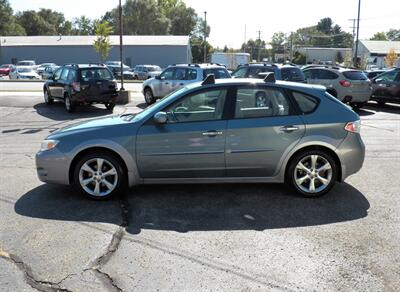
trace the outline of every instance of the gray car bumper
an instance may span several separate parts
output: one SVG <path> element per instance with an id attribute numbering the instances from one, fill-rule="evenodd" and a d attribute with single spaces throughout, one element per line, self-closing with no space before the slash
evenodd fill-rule
<path id="1" fill-rule="evenodd" d="M 336 152 L 340 160 L 342 168 L 342 174 L 341 181 L 343 181 L 349 176 L 359 171 L 363 164 L 365 156 L 365 146 L 359 134 L 349 133 L 340 145 L 336 150 Z"/>
<path id="2" fill-rule="evenodd" d="M 69 184 L 68 161 L 67 157 L 55 148 L 47 151 L 41 151 L 36 154 L 36 164 L 37 174 L 39 179 L 44 182 L 52 183 L 65 184 Z"/>

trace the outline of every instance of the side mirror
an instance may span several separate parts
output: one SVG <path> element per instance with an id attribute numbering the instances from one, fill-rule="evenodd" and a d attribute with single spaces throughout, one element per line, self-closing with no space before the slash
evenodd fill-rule
<path id="1" fill-rule="evenodd" d="M 155 79 L 160 80 L 161 80 L 161 76 L 160 75 L 157 75 L 156 74 Z"/>
<path id="2" fill-rule="evenodd" d="M 154 116 L 154 118 L 153 116 L 155 122 L 159 124 L 165 124 L 167 121 L 167 114 L 164 112 L 157 112 Z"/>

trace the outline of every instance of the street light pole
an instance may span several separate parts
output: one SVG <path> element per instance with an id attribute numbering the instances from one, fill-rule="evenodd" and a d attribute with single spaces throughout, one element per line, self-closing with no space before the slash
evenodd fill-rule
<path id="1" fill-rule="evenodd" d="M 122 15 L 122 9 L 121 0 L 119 0 L 119 21 L 120 45 L 120 61 L 121 79 L 121 86 L 120 90 L 125 90 L 124 88 L 124 84 L 123 65 L 123 34 Z"/>
<path id="2" fill-rule="evenodd" d="M 355 48 L 354 65 L 354 67 L 358 68 L 358 52 L 359 34 L 359 30 L 360 14 L 360 10 L 361 0 L 359 0 L 358 5 L 358 9 L 357 26 L 356 39 Z"/>
<path id="3" fill-rule="evenodd" d="M 204 11 L 204 60 L 203 60 L 205 64 L 207 61 L 207 45 L 206 41 L 207 35 L 207 20 L 206 15 L 207 17 L 207 11 Z"/>

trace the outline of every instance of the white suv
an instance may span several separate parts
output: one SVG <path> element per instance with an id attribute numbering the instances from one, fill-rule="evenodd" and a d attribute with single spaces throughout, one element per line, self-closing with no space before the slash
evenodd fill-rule
<path id="1" fill-rule="evenodd" d="M 161 98 L 174 91 L 185 86 L 190 83 L 201 81 L 209 74 L 214 74 L 216 79 L 227 78 L 232 78 L 224 65 L 209 63 L 211 64 L 184 64 L 172 65 L 167 68 L 159 75 L 154 78 L 148 79 L 144 82 L 142 91 L 147 104 L 153 104 L 157 99 Z"/>

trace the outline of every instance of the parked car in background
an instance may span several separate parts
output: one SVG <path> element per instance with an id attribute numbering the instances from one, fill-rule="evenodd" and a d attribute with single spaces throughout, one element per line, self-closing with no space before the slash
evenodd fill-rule
<path id="1" fill-rule="evenodd" d="M 303 73 L 299 67 L 290 65 L 283 65 L 264 63 L 249 63 L 251 64 L 240 65 L 232 74 L 232 78 L 259 78 L 263 79 L 266 75 L 262 73 L 273 72 L 277 80 L 282 80 L 296 82 L 305 82 L 305 78 Z"/>
<path id="2" fill-rule="evenodd" d="M 104 63 L 111 71 L 115 77 L 117 79 L 121 79 L 121 62 L 117 61 L 108 61 Z M 130 67 L 124 64 L 123 65 L 122 64 L 123 68 L 124 79 L 131 80 L 135 79 L 134 78 L 134 74 Z"/>
<path id="3" fill-rule="evenodd" d="M 371 80 L 375 77 L 387 71 L 388 70 L 374 70 L 372 71 L 364 71 L 364 72 L 368 78 L 370 80 Z"/>
<path id="4" fill-rule="evenodd" d="M 51 78 L 56 70 L 61 66 L 46 66 L 44 70 L 41 75 L 42 77 L 42 79 L 46 80 Z"/>
<path id="5" fill-rule="evenodd" d="M 116 99 L 118 95 L 117 88 L 117 83 L 111 71 L 104 65 L 82 64 L 67 64 L 57 69 L 52 78 L 46 81 L 43 87 L 44 97 L 45 104 L 51 105 L 56 100 L 61 100 L 64 102 L 65 108 L 68 112 L 73 112 L 77 105 L 85 104 L 100 103 L 104 104 L 107 109 L 112 111 L 115 105 Z"/>
<path id="6" fill-rule="evenodd" d="M 136 65 L 133 70 L 134 74 L 134 79 L 143 80 L 144 80 L 155 77 L 160 74 L 161 74 L 162 70 L 159 66 L 155 65 Z"/>
<path id="7" fill-rule="evenodd" d="M 312 84 L 317 84 L 325 86 L 327 88 L 327 92 L 341 101 L 345 103 L 349 103 L 352 107 L 358 109 L 365 105 L 370 98 L 371 92 L 371 85 L 369 80 L 362 70 L 348 69 L 333 66 L 322 66 L 320 67 L 315 67 L 307 68 L 303 70 L 307 83 Z"/>
<path id="8" fill-rule="evenodd" d="M 54 63 L 43 63 L 41 64 L 37 67 L 36 71 L 40 76 L 43 73 L 46 67 L 53 67 L 58 66 Z"/>
<path id="9" fill-rule="evenodd" d="M 12 64 L 4 64 L 0 66 L 0 76 L 8 76 L 11 70 L 14 65 Z"/>
<path id="10" fill-rule="evenodd" d="M 372 79 L 372 89 L 371 100 L 377 101 L 378 104 L 382 105 L 387 102 L 394 103 L 400 103 L 400 68 L 396 68 L 379 75 Z"/>
<path id="11" fill-rule="evenodd" d="M 152 104 L 158 99 L 163 97 L 172 92 L 191 83 L 203 80 L 207 75 L 212 74 L 218 79 L 231 78 L 231 76 L 225 67 L 226 66 L 208 63 L 206 64 L 184 64 L 172 65 L 167 68 L 159 75 L 154 78 L 148 79 L 142 83 L 142 90 L 147 104 Z"/>
<path id="12" fill-rule="evenodd" d="M 21 66 L 15 66 L 17 67 L 12 67 L 11 72 L 10 70 L 9 77 L 10 79 L 29 80 L 39 80 L 40 78 L 40 76 L 36 73 L 32 67 L 28 66 L 29 67 Z"/>
<path id="13" fill-rule="evenodd" d="M 17 62 L 16 66 L 30 67 L 35 70 L 36 70 L 38 66 L 37 66 L 35 61 L 33 60 L 24 60 Z"/>
<path id="14" fill-rule="evenodd" d="M 226 79 L 216 80 L 210 75 L 202 82 L 187 85 L 138 114 L 127 114 L 84 122 L 56 131 L 46 138 L 36 156 L 36 167 L 38 176 L 41 181 L 52 183 L 71 184 L 85 196 L 95 199 L 106 199 L 129 186 L 158 183 L 170 184 L 179 183 L 225 183 L 230 182 L 285 183 L 302 195 L 308 197 L 316 197 L 328 193 L 337 181 L 341 182 L 361 168 L 364 160 L 365 147 L 360 135 L 360 119 L 358 115 L 326 92 L 324 87 L 290 82 L 276 82 L 271 74 L 265 81 L 260 79 Z"/>

